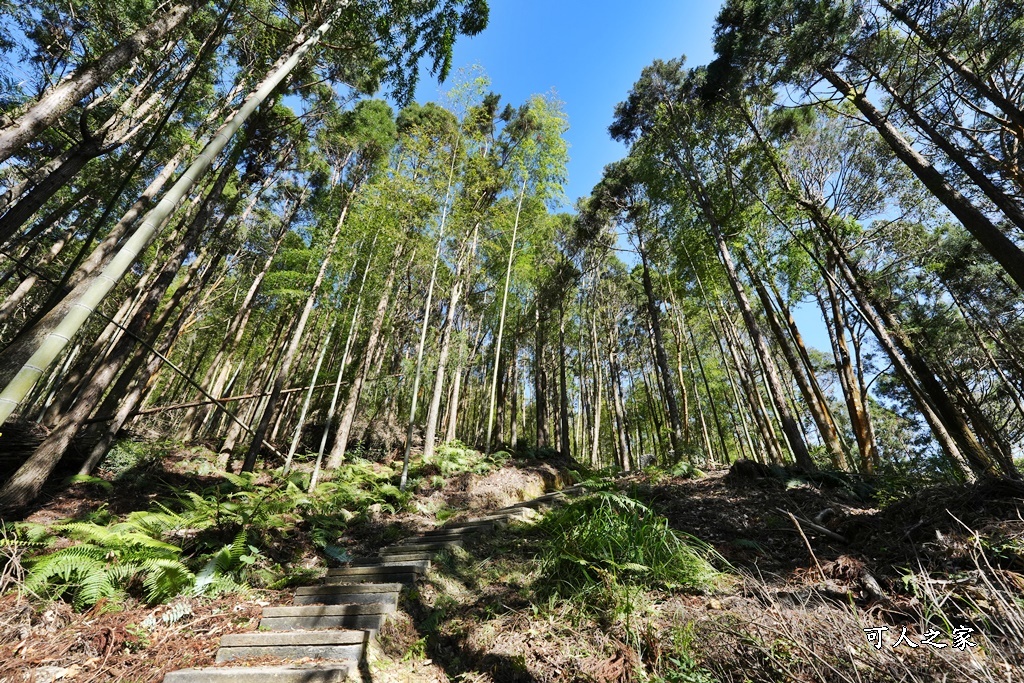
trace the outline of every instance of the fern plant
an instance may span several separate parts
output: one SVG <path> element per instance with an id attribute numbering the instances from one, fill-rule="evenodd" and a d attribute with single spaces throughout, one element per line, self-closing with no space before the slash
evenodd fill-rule
<path id="1" fill-rule="evenodd" d="M 79 542 L 27 560 L 26 588 L 37 595 L 55 597 L 67 596 L 77 608 L 90 606 L 102 599 L 115 599 L 138 593 L 150 604 L 166 601 L 192 585 L 196 577 L 180 560 L 180 548 L 152 537 L 130 521 L 106 526 L 90 522 L 67 522 L 54 526 L 50 533 L 52 538 L 63 537 Z M 38 529 L 28 531 L 27 535 L 39 537 Z"/>

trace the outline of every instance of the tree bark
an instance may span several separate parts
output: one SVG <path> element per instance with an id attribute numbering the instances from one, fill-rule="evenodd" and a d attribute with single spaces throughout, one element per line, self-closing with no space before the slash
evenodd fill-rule
<path id="1" fill-rule="evenodd" d="M 175 31 L 189 15 L 194 5 L 190 3 L 181 3 L 174 6 L 147 26 L 137 31 L 95 61 L 81 65 L 75 72 L 48 91 L 0 132 L 0 163 L 16 153 L 19 149 L 53 124 L 83 98 L 105 82 L 117 71 L 128 64 L 144 51 Z"/>
<path id="2" fill-rule="evenodd" d="M 874 107 L 863 92 L 859 92 L 833 70 L 824 68 L 819 72 L 830 84 L 851 101 L 877 131 L 897 156 L 925 186 L 962 224 L 979 242 L 982 246 L 1006 271 L 1020 289 L 1024 291 L 1024 253 L 972 203 L 951 185 L 947 179 L 919 152 L 909 143 L 883 113 Z"/>

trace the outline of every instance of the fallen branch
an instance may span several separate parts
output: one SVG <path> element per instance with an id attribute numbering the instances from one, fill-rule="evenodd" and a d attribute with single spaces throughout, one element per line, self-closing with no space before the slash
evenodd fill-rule
<path id="1" fill-rule="evenodd" d="M 804 533 L 799 521 L 797 519 L 792 513 L 787 512 L 787 514 L 796 527 L 807 548 L 812 559 L 817 567 L 823 581 L 827 581 L 827 578 L 805 534 Z"/>
<path id="2" fill-rule="evenodd" d="M 845 544 L 849 543 L 848 539 L 824 527 L 803 518 L 799 518 L 788 511 L 780 508 L 775 508 L 780 512 L 789 516 L 795 520 L 799 520 L 799 522 L 808 528 L 824 535 L 840 543 Z"/>

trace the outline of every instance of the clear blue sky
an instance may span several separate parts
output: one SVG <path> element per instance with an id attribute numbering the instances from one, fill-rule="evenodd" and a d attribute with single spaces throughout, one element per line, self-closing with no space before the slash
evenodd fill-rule
<path id="1" fill-rule="evenodd" d="M 487 30 L 473 38 L 460 37 L 454 49 L 453 71 L 476 64 L 481 65 L 492 81 L 492 90 L 516 107 L 531 95 L 555 90 L 564 103 L 571 127 L 567 136 L 570 146 L 569 182 L 566 193 L 571 202 L 587 194 L 600 178 L 603 166 L 625 155 L 625 148 L 611 140 L 607 132 L 615 105 L 624 99 L 643 68 L 657 58 L 670 59 L 686 54 L 689 65 L 704 64 L 712 57 L 711 38 L 713 22 L 721 3 L 716 0 L 639 0 L 632 2 L 593 0 L 589 2 L 556 0 L 490 0 L 490 21 Z M 439 97 L 435 84 L 423 78 L 416 97 L 423 102 Z"/>
<path id="2" fill-rule="evenodd" d="M 570 146 L 569 180 L 566 193 L 570 202 L 589 194 L 607 164 L 623 157 L 628 150 L 607 135 L 615 105 L 624 99 L 643 68 L 656 59 L 670 59 L 685 55 L 690 66 L 708 63 L 713 56 L 712 41 L 713 23 L 721 5 L 720 0 L 636 0 L 632 2 L 597 0 L 589 2 L 557 0 L 490 0 L 490 26 L 474 38 L 460 37 L 454 49 L 453 73 L 462 67 L 481 66 L 492 80 L 492 90 L 502 95 L 503 101 L 517 106 L 533 94 L 554 90 L 565 104 L 570 126 L 567 136 Z M 831 348 L 820 313 L 815 306 L 799 305 L 793 311 L 808 344 L 820 349 Z M 418 88 L 417 99 L 423 102 L 439 98 L 439 88 L 425 75 Z"/>

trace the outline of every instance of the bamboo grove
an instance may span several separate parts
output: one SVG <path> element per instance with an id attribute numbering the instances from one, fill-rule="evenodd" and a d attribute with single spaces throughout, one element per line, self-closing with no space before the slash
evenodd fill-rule
<path id="1" fill-rule="evenodd" d="M 1016 476 L 1024 418 L 1024 276 L 1020 90 L 1024 9 L 1010 1 L 728 0 L 719 15 L 712 64 L 688 68 L 680 58 L 648 66 L 614 113 L 610 134 L 628 146 L 628 156 L 608 166 L 592 193 L 566 212 L 567 117 L 554 93 L 505 104 L 478 70 L 459 73 L 441 103 L 412 102 L 420 60 L 445 77 L 456 37 L 484 30 L 485 2 L 270 4 L 232 0 L 221 4 L 126 2 L 103 9 L 45 5 L 4 6 L 3 43 L 8 64 L 32 65 L 25 79 L 2 81 L 0 223 L 0 404 L 7 440 L 32 423 L 42 435 L 15 463 L 0 495 L 6 508 L 31 502 L 64 457 L 88 475 L 126 433 L 203 443 L 219 451 L 225 469 L 311 467 L 311 487 L 351 457 L 429 457 L 436 444 L 458 440 L 484 450 L 517 449 L 544 457 L 559 452 L 593 467 L 711 466 L 745 458 L 769 464 L 913 476 Z M 826 349 L 807 342 L 817 318 Z"/>

